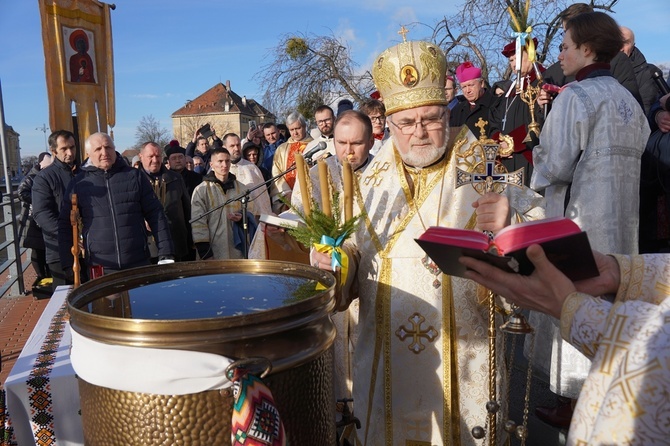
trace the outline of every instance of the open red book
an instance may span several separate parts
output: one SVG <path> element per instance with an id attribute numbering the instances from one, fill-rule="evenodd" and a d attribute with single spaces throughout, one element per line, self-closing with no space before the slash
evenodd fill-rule
<path id="1" fill-rule="evenodd" d="M 533 244 L 540 244 L 551 262 L 572 280 L 581 280 L 598 276 L 599 274 L 586 233 L 582 231 L 576 223 L 567 218 L 560 217 L 521 223 L 509 226 L 500 231 L 491 242 L 485 233 L 479 231 L 441 227 L 431 227 L 416 241 L 445 274 L 462 277 L 466 269 L 457 259 L 462 256 L 473 257 L 487 262 L 509 272 L 515 272 L 525 275 L 530 275 L 535 268 L 526 255 L 526 248 Z"/>

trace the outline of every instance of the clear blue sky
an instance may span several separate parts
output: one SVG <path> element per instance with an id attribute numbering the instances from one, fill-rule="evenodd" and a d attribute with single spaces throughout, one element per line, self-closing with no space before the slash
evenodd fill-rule
<path id="1" fill-rule="evenodd" d="M 378 53 L 399 40 L 397 32 L 401 24 L 419 22 L 432 25 L 446 15 L 450 15 L 460 0 L 437 2 L 433 0 L 346 0 L 224 1 L 188 0 L 116 0 L 117 9 L 112 14 L 115 67 L 116 109 L 115 141 L 120 152 L 133 145 L 136 126 L 142 116 L 152 115 L 171 131 L 170 115 L 184 104 L 219 82 L 230 80 L 232 89 L 237 93 L 261 101 L 262 87 L 255 75 L 268 61 L 268 50 L 274 46 L 281 35 L 295 32 L 325 34 L 331 31 L 347 40 L 353 49 L 353 58 L 366 69 Z M 45 73 L 38 0 L 0 0 L 0 74 L 6 123 L 19 133 L 22 156 L 37 154 L 45 149 L 44 133 L 39 128 L 48 123 L 48 105 L 46 95 Z M 651 63 L 669 65 L 668 28 L 670 21 L 670 0 L 619 0 L 614 18 L 635 31 L 637 45 Z M 415 28 L 408 38 L 426 37 L 427 29 Z"/>

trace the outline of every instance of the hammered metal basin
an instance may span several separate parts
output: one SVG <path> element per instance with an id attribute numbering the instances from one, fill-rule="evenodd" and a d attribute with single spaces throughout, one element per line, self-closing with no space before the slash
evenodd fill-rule
<path id="1" fill-rule="evenodd" d="M 91 281 L 74 290 L 68 298 L 71 327 L 85 337 L 101 342 L 117 345 L 191 350 L 218 354 L 235 359 L 257 355 L 271 360 L 274 373 L 312 360 L 330 346 L 335 338 L 335 329 L 329 317 L 334 307 L 335 279 L 332 274 L 307 265 L 287 262 L 252 260 L 220 260 L 177 263 L 136 268 L 108 275 Z"/>

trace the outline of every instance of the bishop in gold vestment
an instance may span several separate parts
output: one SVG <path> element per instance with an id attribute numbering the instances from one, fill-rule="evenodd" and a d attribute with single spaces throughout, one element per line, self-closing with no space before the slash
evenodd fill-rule
<path id="1" fill-rule="evenodd" d="M 367 215 L 349 247 L 354 263 L 358 263 L 357 277 L 360 303 L 359 332 L 354 355 L 354 413 L 363 426 L 354 433 L 356 445 L 449 445 L 476 444 L 470 429 L 486 422 L 486 403 L 488 399 L 488 324 L 486 291 L 470 281 L 441 274 L 415 241 L 428 227 L 434 225 L 496 231 L 506 224 L 542 215 L 542 198 L 528 189 L 509 187 L 502 196 L 492 194 L 482 197 L 471 187 L 455 188 L 457 158 L 447 147 L 446 128 L 449 116 L 443 88 L 447 61 L 439 48 L 427 42 L 404 42 L 383 52 L 374 62 L 373 77 L 386 105 L 392 136 L 359 179 L 358 202 Z M 401 74 L 411 65 L 415 81 L 403 85 Z M 321 256 L 312 254 L 320 267 L 328 261 Z"/>

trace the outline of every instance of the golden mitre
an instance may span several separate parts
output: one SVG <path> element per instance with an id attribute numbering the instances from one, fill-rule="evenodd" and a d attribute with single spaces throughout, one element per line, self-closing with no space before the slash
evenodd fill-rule
<path id="1" fill-rule="evenodd" d="M 428 105 L 448 105 L 444 89 L 446 70 L 446 57 L 440 48 L 431 43 L 423 41 L 403 41 L 402 43 L 387 49 L 376 58 L 372 70 L 372 74 L 374 82 L 383 99 L 387 116 L 402 110 Z"/>

